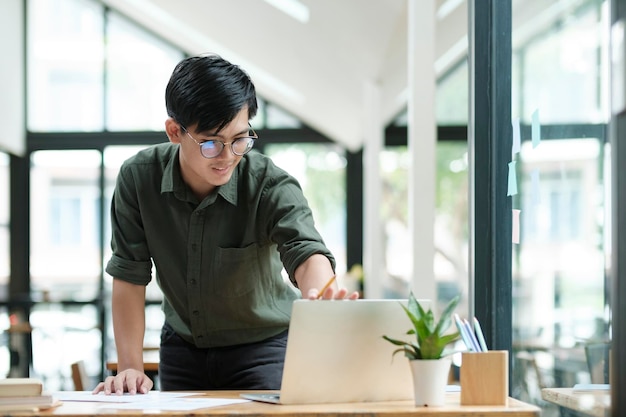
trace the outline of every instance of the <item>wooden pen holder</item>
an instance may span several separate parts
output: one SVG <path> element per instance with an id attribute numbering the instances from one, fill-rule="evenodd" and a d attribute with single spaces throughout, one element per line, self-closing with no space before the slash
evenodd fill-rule
<path id="1" fill-rule="evenodd" d="M 502 351 L 470 352 L 463 352 L 460 373 L 461 397 L 461 405 L 506 405 L 508 396 L 509 380 L 508 351 Z"/>

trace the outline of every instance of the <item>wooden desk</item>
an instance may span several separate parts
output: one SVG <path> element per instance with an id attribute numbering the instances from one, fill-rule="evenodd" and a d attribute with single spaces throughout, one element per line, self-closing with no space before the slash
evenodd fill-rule
<path id="1" fill-rule="evenodd" d="M 41 416 L 70 417 L 89 417 L 99 415 L 117 415 L 127 417 L 208 416 L 217 416 L 284 417 L 288 416 L 303 417 L 413 417 L 417 416 L 446 417 L 458 416 L 465 417 L 477 416 L 512 417 L 539 417 L 541 411 L 538 407 L 510 398 L 507 406 L 460 406 L 460 393 L 447 393 L 446 406 L 438 407 L 416 407 L 412 401 L 302 405 L 276 405 L 257 402 L 248 402 L 237 404 L 190 411 L 153 411 L 104 409 L 103 404 L 110 408 L 111 404 L 88 402 L 67 402 L 56 408 L 37 414 Z M 217 398 L 239 398 L 240 391 L 211 391 L 201 393 L 200 395 Z"/>
<path id="2" fill-rule="evenodd" d="M 610 409 L 610 392 L 602 391 L 594 391 L 574 392 L 572 388 L 544 388 L 542 391 L 542 398 L 545 400 L 563 407 L 597 417 L 605 417 Z"/>

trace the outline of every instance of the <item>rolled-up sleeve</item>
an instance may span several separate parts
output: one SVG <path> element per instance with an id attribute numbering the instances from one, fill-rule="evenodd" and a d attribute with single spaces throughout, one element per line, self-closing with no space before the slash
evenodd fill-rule
<path id="1" fill-rule="evenodd" d="M 111 226 L 112 232 L 111 245 L 113 253 L 106 267 L 106 272 L 113 277 L 139 285 L 146 285 L 152 280 L 152 263 L 141 218 L 135 185 L 131 169 L 123 165 L 118 176 L 116 186 L 111 205 Z"/>
<path id="2" fill-rule="evenodd" d="M 316 229 L 312 212 L 297 180 L 285 173 L 274 177 L 266 182 L 263 193 L 263 215 L 266 219 L 270 240 L 277 244 L 283 265 L 288 274 L 291 281 L 295 285 L 295 271 L 306 259 L 315 254 L 321 254 L 327 257 L 331 263 L 333 269 L 335 269 L 335 260 L 332 254 L 325 244 L 322 237 Z"/>

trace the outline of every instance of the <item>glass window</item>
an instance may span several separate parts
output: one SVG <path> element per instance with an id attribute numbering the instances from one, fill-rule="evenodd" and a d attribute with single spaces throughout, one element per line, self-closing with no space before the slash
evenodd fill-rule
<path id="1" fill-rule="evenodd" d="M 71 364 L 79 360 L 83 360 L 85 364 L 85 370 L 91 382 L 87 389 L 91 389 L 99 382 L 101 369 L 100 362 L 101 333 L 98 318 L 99 314 L 95 305 L 76 305 L 72 306 L 55 303 L 39 303 L 34 306 L 30 316 L 30 322 L 33 328 L 32 335 L 33 357 L 33 375 L 43 380 L 46 391 L 75 390 L 71 376 Z"/>
<path id="2" fill-rule="evenodd" d="M 32 154 L 31 177 L 31 206 L 30 219 L 31 241 L 30 267 L 32 292 L 42 294 L 44 299 L 88 300 L 97 297 L 101 270 L 99 225 L 101 217 L 99 183 L 101 157 L 99 151 L 37 151 Z"/>
<path id="3" fill-rule="evenodd" d="M 10 254 L 9 247 L 9 202 L 10 200 L 9 195 L 10 191 L 9 182 L 9 155 L 0 151 L 0 300 L 6 300 L 8 295 L 9 263 L 9 258 Z"/>
<path id="4" fill-rule="evenodd" d="M 465 141 L 437 142 L 436 188 L 435 247 L 434 267 L 437 284 L 437 297 L 441 308 L 450 299 L 460 292 L 467 295 L 468 258 L 468 230 L 467 226 L 468 212 L 468 166 L 467 145 Z M 386 148 L 381 155 L 383 190 L 381 205 L 381 216 L 385 219 L 385 231 L 386 249 L 385 260 L 389 278 L 385 285 L 386 296 L 393 298 L 400 298 L 408 296 L 409 283 L 412 271 L 412 264 L 409 260 L 410 248 L 410 234 L 408 222 L 408 192 L 409 156 L 406 147 Z M 460 304 L 459 309 L 465 308 Z"/>
<path id="5" fill-rule="evenodd" d="M 608 39 L 602 28 L 607 26 L 607 8 L 599 6 L 604 2 L 596 0 L 585 0 L 575 9 L 575 2 L 563 7 L 562 13 L 556 13 L 550 7 L 540 11 L 525 23 L 525 27 L 513 32 L 514 53 L 517 58 L 513 61 L 519 68 L 513 68 L 513 72 L 517 73 L 513 78 L 519 84 L 513 84 L 513 99 L 514 107 L 519 103 L 520 115 L 521 119 L 530 122 L 533 111 L 540 109 L 541 123 L 595 123 L 607 121 L 608 89 L 603 78 L 608 77 L 607 57 Z M 542 21 L 547 21 L 551 26 L 547 27 Z M 605 26 L 600 25 L 604 19 Z"/>
<path id="6" fill-rule="evenodd" d="M 435 113 L 436 121 L 438 126 L 448 126 L 467 125 L 468 119 L 469 87 L 468 89 L 469 78 L 467 61 L 464 60 L 437 80 L 436 91 L 436 106 Z M 397 126 L 407 126 L 407 111 L 405 108 L 392 123 Z"/>
<path id="7" fill-rule="evenodd" d="M 99 2 L 84 0 L 28 0 L 27 40 L 27 83 L 28 87 L 27 126 L 30 131 L 99 131 L 103 129 L 103 64 L 104 60 L 103 7 Z"/>
<path id="8" fill-rule="evenodd" d="M 9 155 L 0 151 L 0 300 L 6 300 L 8 296 L 9 262 L 9 192 Z M 3 331 L 10 326 L 8 315 L 8 310 L 0 306 L 0 375 L 5 376 L 9 374 L 10 355 L 9 348 L 8 333 Z"/>
<path id="9" fill-rule="evenodd" d="M 459 65 L 443 77 L 437 81 L 436 98 L 436 118 L 438 126 L 455 125 L 466 125 L 468 120 L 468 114 L 469 92 L 468 83 L 469 81 L 467 60 L 463 60 Z"/>
<path id="10" fill-rule="evenodd" d="M 2 331 L 0 334 L 0 374 L 4 378 L 9 376 L 10 374 L 11 354 L 10 349 L 10 333 L 4 330 L 9 328 L 11 324 L 9 316 L 8 308 L 3 305 L 0 309 L 0 328 Z"/>
<path id="11" fill-rule="evenodd" d="M 133 24 L 118 14 L 112 12 L 108 14 L 107 35 L 107 75 L 106 86 L 107 100 L 106 113 L 107 117 L 106 126 L 109 131 L 153 130 L 158 131 L 164 130 L 164 123 L 167 117 L 165 105 L 165 89 L 171 73 L 178 62 L 184 58 L 181 51 L 172 47 Z"/>
<path id="12" fill-rule="evenodd" d="M 277 106 L 266 102 L 265 109 L 267 120 L 267 128 L 273 129 L 286 128 L 298 128 L 302 125 L 300 121 L 294 116 Z"/>
<path id="13" fill-rule="evenodd" d="M 514 155 L 518 193 L 512 197 L 513 209 L 519 210 L 520 242 L 513 245 L 513 313 L 512 392 L 514 397 L 541 405 L 545 415 L 559 412 L 556 406 L 541 400 L 541 389 L 547 387 L 572 387 L 575 383 L 608 382 L 593 381 L 586 355 L 587 346 L 609 342 L 606 276 L 606 201 L 608 180 L 605 176 L 605 138 L 575 134 L 576 124 L 603 123 L 608 120 L 608 71 L 607 62 L 608 38 L 605 31 L 608 26 L 607 1 L 587 0 L 580 2 L 565 3 L 559 8 L 547 8 L 531 12 L 523 2 L 514 9 L 512 80 L 512 116 L 530 126 L 533 112 L 537 111 L 541 132 L 550 132 L 535 147 L 531 142 L 531 129 L 523 130 L 521 153 Z"/>
<path id="14" fill-rule="evenodd" d="M 536 148 L 525 142 L 520 155 L 521 166 L 519 171 L 521 190 L 514 205 L 521 207 L 520 218 L 521 229 L 520 244 L 514 246 L 514 306 L 513 313 L 514 349 L 537 356 L 535 360 L 540 362 L 539 371 L 552 376 L 550 383 L 558 387 L 567 387 L 577 383 L 591 382 L 585 355 L 585 344 L 607 341 L 606 304 L 604 282 L 605 263 L 604 254 L 604 205 L 602 139 L 570 139 L 544 142 Z M 538 387 L 516 386 L 519 396 L 528 396 L 527 400 L 537 401 Z M 522 366 L 520 372 L 529 371 Z"/>

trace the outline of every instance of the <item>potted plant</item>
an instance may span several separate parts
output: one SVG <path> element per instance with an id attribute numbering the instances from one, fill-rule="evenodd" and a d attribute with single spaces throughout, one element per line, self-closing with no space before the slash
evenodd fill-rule
<path id="1" fill-rule="evenodd" d="M 446 333 L 453 321 L 452 315 L 460 299 L 459 295 L 450 300 L 437 322 L 431 308 L 425 311 L 411 291 L 408 300 L 407 305 L 401 304 L 412 324 L 412 328 L 407 331 L 408 335 L 416 336 L 412 341 L 399 340 L 385 335 L 382 338 L 400 347 L 392 353 L 402 352 L 409 359 L 414 383 L 415 405 L 439 406 L 445 404 L 445 393 L 451 362 L 449 355 L 453 352 L 445 350 L 447 346 L 459 339 L 459 332 Z"/>

